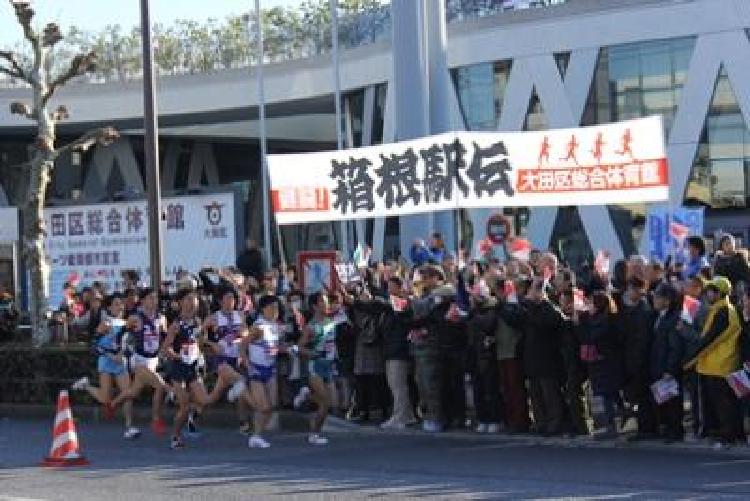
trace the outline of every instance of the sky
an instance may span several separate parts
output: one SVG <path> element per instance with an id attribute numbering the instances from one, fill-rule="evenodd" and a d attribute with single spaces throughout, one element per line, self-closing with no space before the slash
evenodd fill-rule
<path id="1" fill-rule="evenodd" d="M 127 29 L 140 23 L 139 0 L 32 0 L 32 6 L 36 12 L 35 21 L 42 26 L 48 22 L 58 22 L 65 33 L 70 25 L 74 24 L 83 29 L 94 30 L 110 24 L 120 24 Z M 154 23 L 168 24 L 176 18 L 202 20 L 212 17 L 221 19 L 231 14 L 242 13 L 254 8 L 254 0 L 151 0 L 151 16 Z M 11 46 L 23 38 L 8 0 L 0 0 L 0 47 Z M 261 0 L 261 8 L 298 5 L 304 0 Z"/>

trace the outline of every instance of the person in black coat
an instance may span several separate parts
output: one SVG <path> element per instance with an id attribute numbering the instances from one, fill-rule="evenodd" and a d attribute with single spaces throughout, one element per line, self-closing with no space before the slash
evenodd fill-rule
<path id="1" fill-rule="evenodd" d="M 564 327 L 564 317 L 561 311 L 549 301 L 546 295 L 543 278 L 536 277 L 532 282 L 527 295 L 521 302 L 520 308 L 504 308 L 501 313 L 509 324 L 523 331 L 523 364 L 528 383 L 529 392 L 536 431 L 545 435 L 556 435 L 562 432 L 565 414 L 564 400 L 562 394 L 562 382 L 564 375 L 561 347 L 561 333 Z"/>
<path id="2" fill-rule="evenodd" d="M 247 242 L 247 247 L 237 258 L 236 265 L 243 275 L 253 277 L 260 282 L 264 268 L 263 255 L 254 240 L 249 239 Z"/>
<path id="3" fill-rule="evenodd" d="M 595 423 L 600 430 L 596 432 L 595 438 L 613 438 L 618 434 L 615 422 L 617 405 L 620 400 L 620 392 L 623 388 L 624 377 L 621 327 L 616 318 L 617 308 L 613 299 L 603 291 L 593 292 L 591 310 L 583 315 L 574 317 L 577 327 L 576 331 L 581 344 L 583 358 L 587 365 L 592 391 L 596 404 L 592 406 Z"/>
<path id="4" fill-rule="evenodd" d="M 657 431 L 655 410 L 650 388 L 650 364 L 654 322 L 655 318 L 654 313 L 647 299 L 646 282 L 639 277 L 632 277 L 628 282 L 626 293 L 623 297 L 623 306 L 617 317 L 622 326 L 624 350 L 625 386 L 625 396 L 628 402 L 637 407 L 636 414 L 638 425 L 638 433 L 630 439 L 653 437 Z"/>
<path id="5" fill-rule="evenodd" d="M 681 387 L 678 395 L 656 407 L 660 435 L 668 441 L 682 440 L 684 438 L 683 419 L 682 374 L 682 361 L 684 354 L 683 339 L 678 330 L 682 300 L 681 294 L 668 284 L 662 284 L 654 292 L 654 307 L 658 315 L 653 327 L 653 340 L 650 361 L 650 378 L 652 383 L 662 379 L 672 378 L 676 380 Z"/>

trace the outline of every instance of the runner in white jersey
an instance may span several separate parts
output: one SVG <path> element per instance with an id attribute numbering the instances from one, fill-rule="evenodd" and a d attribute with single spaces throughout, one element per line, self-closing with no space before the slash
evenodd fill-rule
<path id="1" fill-rule="evenodd" d="M 244 341 L 241 353 L 243 365 L 247 365 L 247 378 L 249 382 L 249 391 L 244 392 L 245 397 L 254 409 L 254 434 L 248 439 L 248 447 L 253 448 L 267 448 L 271 445 L 261 436 L 266 430 L 272 415 L 277 398 L 276 361 L 280 346 L 281 325 L 279 323 L 279 300 L 274 296 L 267 295 L 260 299 L 258 305 L 259 316 L 254 325 L 249 337 Z"/>
<path id="2" fill-rule="evenodd" d="M 248 333 L 244 312 L 236 311 L 237 295 L 233 289 L 226 289 L 220 293 L 220 310 L 211 315 L 204 324 L 204 330 L 206 337 L 203 342 L 211 356 L 208 359 L 209 369 L 217 375 L 217 380 L 210 396 L 212 402 L 217 402 L 226 391 L 228 402 L 238 402 L 238 410 L 241 420 L 246 410 L 246 400 L 238 398 L 244 393 L 246 387 L 245 378 L 241 373 L 239 361 L 240 357 L 241 346 Z"/>
<path id="3" fill-rule="evenodd" d="M 141 293 L 141 306 L 139 310 L 129 316 L 123 340 L 123 344 L 130 353 L 129 362 L 130 371 L 133 376 L 133 381 L 128 391 L 122 393 L 112 402 L 114 407 L 127 400 L 133 400 L 138 397 L 145 387 L 150 387 L 154 389 L 152 404 L 152 420 L 151 429 L 155 434 L 160 435 L 166 433 L 166 425 L 161 416 L 161 409 L 165 393 L 172 390 L 157 371 L 163 338 L 166 334 L 166 319 L 158 312 L 158 294 L 151 289 L 144 289 Z"/>

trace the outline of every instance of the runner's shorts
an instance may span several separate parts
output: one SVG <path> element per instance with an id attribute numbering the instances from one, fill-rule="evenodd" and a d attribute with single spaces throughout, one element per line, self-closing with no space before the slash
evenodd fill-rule
<path id="1" fill-rule="evenodd" d="M 152 372 L 156 372 L 159 362 L 159 356 L 149 357 L 145 357 L 139 354 L 135 353 L 130 357 L 130 365 L 133 370 L 140 368 L 145 368 Z"/>
<path id="2" fill-rule="evenodd" d="M 308 366 L 309 372 L 311 376 L 315 376 L 319 377 L 322 381 L 327 383 L 330 382 L 333 374 L 333 362 L 329 360 L 323 359 L 317 359 L 309 361 Z"/>
<path id="3" fill-rule="evenodd" d="M 275 366 L 270 366 L 270 367 L 252 364 L 248 378 L 249 381 L 254 381 L 264 383 L 264 384 L 270 382 L 274 377 L 276 373 Z"/>
<path id="4" fill-rule="evenodd" d="M 197 370 L 197 364 L 186 364 L 180 361 L 172 361 L 168 373 L 170 380 L 174 382 L 182 382 L 189 384 L 200 379 Z"/>
<path id="5" fill-rule="evenodd" d="M 97 365 L 97 369 L 99 373 L 108 374 L 116 377 L 125 373 L 125 369 L 124 365 L 113 360 L 109 357 L 103 355 L 98 357 Z"/>

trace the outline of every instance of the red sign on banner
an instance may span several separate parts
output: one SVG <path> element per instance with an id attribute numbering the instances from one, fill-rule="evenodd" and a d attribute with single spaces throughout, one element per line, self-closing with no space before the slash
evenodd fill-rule
<path id="1" fill-rule="evenodd" d="M 272 191 L 272 205 L 274 212 L 324 211 L 330 210 L 330 205 L 328 189 L 319 187 L 291 187 Z"/>
<path id="2" fill-rule="evenodd" d="M 669 185 L 667 161 L 663 159 L 651 161 L 641 161 L 624 164 L 608 165 L 583 166 L 572 169 L 519 169 L 517 188 L 520 193 L 551 193 L 573 191 L 595 191 L 633 189 Z"/>

